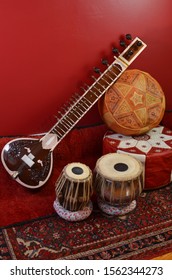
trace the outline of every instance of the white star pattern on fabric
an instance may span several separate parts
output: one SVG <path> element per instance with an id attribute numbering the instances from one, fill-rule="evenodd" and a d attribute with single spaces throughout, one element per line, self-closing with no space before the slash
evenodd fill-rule
<path id="1" fill-rule="evenodd" d="M 106 136 L 106 137 L 111 139 L 120 141 L 119 146 L 118 144 L 118 149 L 128 149 L 136 147 L 137 149 L 146 154 L 154 147 L 155 148 L 171 149 L 171 147 L 165 142 L 171 140 L 172 140 L 172 136 L 165 134 L 162 133 L 164 127 L 163 126 L 159 126 L 150 130 L 149 132 L 142 136 L 137 136 L 133 138 L 132 136 L 125 136 L 121 134 L 114 134 Z"/>

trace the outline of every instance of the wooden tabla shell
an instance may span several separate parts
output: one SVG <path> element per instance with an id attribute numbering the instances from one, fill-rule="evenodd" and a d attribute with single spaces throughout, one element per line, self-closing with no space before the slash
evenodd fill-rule
<path id="1" fill-rule="evenodd" d="M 97 160 L 95 169 L 94 174 L 94 185 L 96 189 L 97 194 L 102 200 L 111 205 L 123 207 L 131 203 L 135 199 L 136 199 L 141 192 L 143 187 L 143 175 L 142 177 L 143 170 L 142 163 L 134 158 L 128 155 L 114 153 L 110 153 L 103 156 Z"/>
<path id="2" fill-rule="evenodd" d="M 58 199 L 61 205 L 66 209 L 70 211 L 75 211 L 82 210 L 88 203 L 93 192 L 92 183 L 92 172 L 88 166 L 82 163 L 76 162 L 72 162 L 74 163 L 70 163 L 64 167 L 55 185 L 56 196 Z"/>

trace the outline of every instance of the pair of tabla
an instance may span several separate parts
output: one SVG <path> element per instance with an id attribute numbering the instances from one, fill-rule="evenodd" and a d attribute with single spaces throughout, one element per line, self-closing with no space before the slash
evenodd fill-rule
<path id="1" fill-rule="evenodd" d="M 54 203 L 54 207 L 59 216 L 67 220 L 73 221 L 84 220 L 91 214 L 93 207 L 91 200 L 91 197 L 93 193 L 93 185 L 97 196 L 98 204 L 101 210 L 107 214 L 112 215 L 123 215 L 133 210 L 136 206 L 136 199 L 142 190 L 142 163 L 128 155 L 113 153 L 109 154 L 105 155 L 98 159 L 93 174 L 89 167 L 81 163 L 71 163 L 65 166 L 61 174 L 56 183 L 56 199 Z"/>

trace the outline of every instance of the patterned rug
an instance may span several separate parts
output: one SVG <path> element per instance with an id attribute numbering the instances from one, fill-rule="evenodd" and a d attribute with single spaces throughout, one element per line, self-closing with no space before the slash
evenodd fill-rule
<path id="1" fill-rule="evenodd" d="M 5 228 L 1 228 L 0 235 L 0 244 L 1 252 L 0 259 L 8 259 L 31 260 L 37 259 L 41 260 L 50 259 L 88 259 L 92 260 L 96 259 L 150 259 L 163 253 L 167 253 L 172 250 L 172 186 L 168 186 L 159 190 L 142 193 L 137 202 L 137 206 L 134 211 L 123 217 L 109 217 L 105 215 L 94 204 L 94 210 L 90 216 L 85 220 L 80 222 L 68 222 L 62 219 L 54 212 L 51 216 L 43 217 L 30 221 L 9 226 Z"/>

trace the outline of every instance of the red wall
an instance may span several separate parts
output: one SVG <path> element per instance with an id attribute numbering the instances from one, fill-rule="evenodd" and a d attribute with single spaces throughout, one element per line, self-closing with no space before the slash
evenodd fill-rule
<path id="1" fill-rule="evenodd" d="M 138 36 L 149 46 L 144 51 L 130 67 L 139 69 L 148 72 L 160 82 L 166 97 L 166 109 L 172 109 L 172 99 L 170 77 L 172 61 L 171 55 L 172 43 L 171 31 L 172 27 L 172 19 L 171 15 L 172 5 L 172 0 L 60 0 L 0 0 L 0 93 L 1 97 L 0 106 L 0 135 L 16 135 L 46 132 L 55 122 L 54 115 L 73 93 L 80 90 L 81 83 L 90 81 L 90 74 L 93 66 L 101 66 L 100 60 L 103 56 L 112 57 L 111 50 L 112 45 L 119 42 L 120 34 L 131 33 L 133 37 Z M 100 122 L 100 117 L 96 106 L 80 121 L 79 125 L 87 125 Z M 165 124 L 172 128 L 172 114 L 166 114 L 164 120 Z"/>

